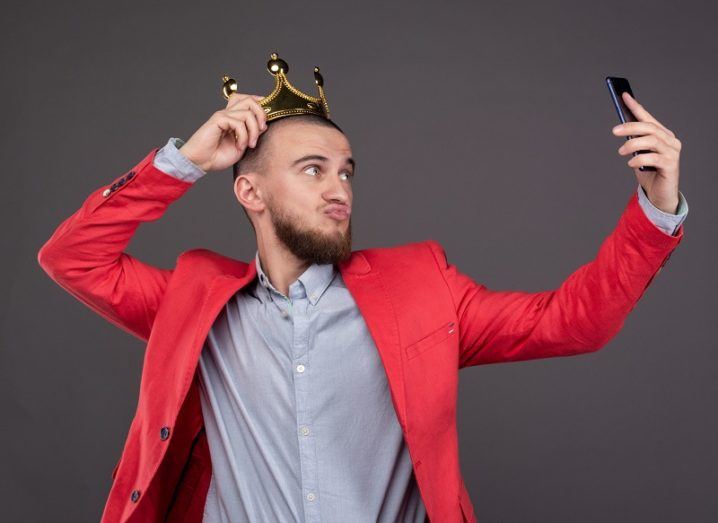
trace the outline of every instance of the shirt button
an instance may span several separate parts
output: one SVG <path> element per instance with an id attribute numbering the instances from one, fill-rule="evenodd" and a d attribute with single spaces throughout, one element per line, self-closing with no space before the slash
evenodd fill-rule
<path id="1" fill-rule="evenodd" d="M 288 312 L 286 310 L 282 309 L 280 312 L 281 316 L 286 318 L 288 316 Z"/>
<path id="2" fill-rule="evenodd" d="M 169 436 L 170 432 L 170 431 L 169 427 L 165 426 L 161 428 L 160 433 L 160 438 L 163 440 L 167 440 Z"/>
<path id="3" fill-rule="evenodd" d="M 302 426 L 300 430 L 302 435 L 307 436 L 309 433 L 310 432 L 309 427 L 305 426 Z"/>
<path id="4" fill-rule="evenodd" d="M 310 492 L 310 493 L 307 494 L 307 498 L 309 501 L 313 501 L 315 498 L 315 494 Z"/>
<path id="5" fill-rule="evenodd" d="M 316 300 L 316 296 L 317 298 L 316 294 L 311 294 L 310 296 L 311 300 Z"/>
<path id="6" fill-rule="evenodd" d="M 131 495 L 131 501 L 133 502 L 137 502 L 140 496 L 140 491 L 138 490 L 133 490 L 133 491 Z"/>
<path id="7" fill-rule="evenodd" d="M 305 371 L 305 366 L 303 364 L 299 364 L 298 366 L 297 364 L 296 370 L 301 373 Z"/>

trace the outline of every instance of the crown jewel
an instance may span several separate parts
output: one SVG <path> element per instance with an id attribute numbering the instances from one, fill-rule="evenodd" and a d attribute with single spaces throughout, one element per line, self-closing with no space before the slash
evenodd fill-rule
<path id="1" fill-rule="evenodd" d="M 328 105 L 323 88 L 323 78 L 319 71 L 319 67 L 314 66 L 314 73 L 315 83 L 318 87 L 319 97 L 314 97 L 304 93 L 293 86 L 287 78 L 288 64 L 275 52 L 270 54 L 270 59 L 267 64 L 267 70 L 275 77 L 275 86 L 272 92 L 258 102 L 264 109 L 267 121 L 298 114 L 315 114 L 330 120 Z M 222 94 L 227 101 L 230 95 L 237 92 L 237 81 L 233 78 L 223 75 Z"/>

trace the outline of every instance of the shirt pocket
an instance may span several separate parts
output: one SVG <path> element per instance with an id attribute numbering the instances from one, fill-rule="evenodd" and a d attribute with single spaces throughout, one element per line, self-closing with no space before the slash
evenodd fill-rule
<path id="1" fill-rule="evenodd" d="M 418 340 L 407 346 L 406 346 L 404 350 L 407 360 L 411 360 L 431 348 L 439 345 L 443 341 L 454 333 L 456 329 L 454 321 L 447 321 Z"/>

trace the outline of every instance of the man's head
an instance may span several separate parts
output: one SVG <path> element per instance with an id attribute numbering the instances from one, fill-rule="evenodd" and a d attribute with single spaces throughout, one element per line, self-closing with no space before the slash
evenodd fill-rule
<path id="1" fill-rule="evenodd" d="M 349 142 L 341 129 L 331 121 L 317 115 L 293 115 L 268 122 L 266 130 L 260 135 L 255 148 L 248 148 L 241 159 L 234 166 L 234 192 L 257 235 L 257 241 L 271 242 L 277 240 L 298 258 L 309 263 L 335 263 L 347 259 L 351 253 L 351 217 L 328 213 L 331 209 L 352 211 L 352 179 L 355 167 Z"/>

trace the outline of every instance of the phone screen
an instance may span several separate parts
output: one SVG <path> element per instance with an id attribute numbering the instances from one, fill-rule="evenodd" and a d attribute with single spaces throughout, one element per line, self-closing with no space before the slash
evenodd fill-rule
<path id="1" fill-rule="evenodd" d="M 619 117 L 621 123 L 638 121 L 633 114 L 628 108 L 623 100 L 622 93 L 627 91 L 633 98 L 633 93 L 626 78 L 612 77 L 607 77 L 606 81 Z"/>

